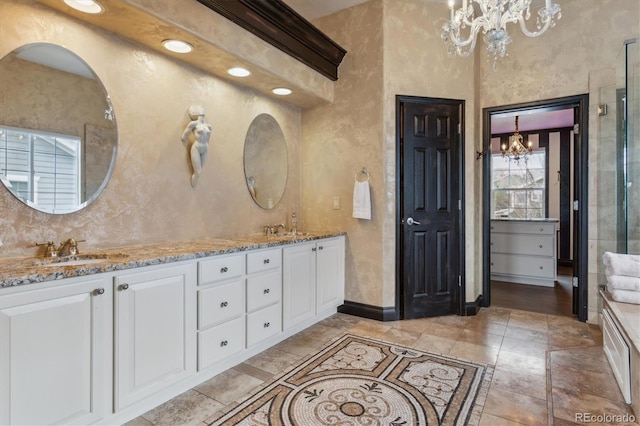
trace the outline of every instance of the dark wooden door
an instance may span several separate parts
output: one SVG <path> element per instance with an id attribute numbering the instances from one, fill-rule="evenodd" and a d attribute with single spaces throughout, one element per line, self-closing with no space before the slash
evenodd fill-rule
<path id="1" fill-rule="evenodd" d="M 400 232 L 400 260 L 402 265 L 400 269 L 401 314 L 404 319 L 445 315 L 459 312 L 460 296 L 460 218 L 461 214 L 460 191 L 461 154 L 460 137 L 462 101 L 439 99 L 409 98 L 403 97 L 399 103 L 400 180 L 399 185 Z"/>

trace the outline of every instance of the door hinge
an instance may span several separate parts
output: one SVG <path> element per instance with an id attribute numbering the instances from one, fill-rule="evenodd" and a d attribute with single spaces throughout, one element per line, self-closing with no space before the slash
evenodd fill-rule
<path id="1" fill-rule="evenodd" d="M 461 125 L 461 123 L 458 123 L 457 128 L 457 132 L 460 136 L 462 130 Z"/>
<path id="2" fill-rule="evenodd" d="M 573 209 L 574 211 L 578 211 L 579 209 L 579 200 L 574 200 L 573 205 Z"/>
<path id="3" fill-rule="evenodd" d="M 578 288 L 578 277 L 574 277 L 576 276 L 572 277 L 572 285 L 574 288 Z"/>
<path id="4" fill-rule="evenodd" d="M 459 274 L 458 279 L 458 286 L 461 287 L 461 277 Z"/>
<path id="5" fill-rule="evenodd" d="M 574 124 L 573 129 L 574 134 L 578 134 L 580 133 L 579 130 L 579 123 L 575 123 L 577 124 Z"/>

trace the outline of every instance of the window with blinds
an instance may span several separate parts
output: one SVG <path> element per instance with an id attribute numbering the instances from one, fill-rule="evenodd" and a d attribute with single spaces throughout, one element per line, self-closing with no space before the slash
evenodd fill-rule
<path id="1" fill-rule="evenodd" d="M 19 198 L 28 204 L 35 203 L 39 206 L 43 206 L 55 213 L 62 213 L 75 210 L 80 203 L 81 191 L 81 140 L 78 136 L 63 135 L 18 128 L 4 127 L 0 126 L 0 176 L 7 187 Z"/>

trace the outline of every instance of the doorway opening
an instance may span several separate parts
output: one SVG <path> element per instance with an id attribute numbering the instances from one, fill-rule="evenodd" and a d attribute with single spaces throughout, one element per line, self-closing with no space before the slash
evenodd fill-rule
<path id="1" fill-rule="evenodd" d="M 494 305 L 550 314 L 575 315 L 582 321 L 587 321 L 587 163 L 588 141 L 587 116 L 588 94 L 570 97 L 488 108 L 483 110 L 483 165 L 483 248 L 485 254 L 483 264 L 483 306 Z M 518 119 L 525 146 L 531 146 L 531 151 L 520 158 L 502 153 L 508 145 Z"/>

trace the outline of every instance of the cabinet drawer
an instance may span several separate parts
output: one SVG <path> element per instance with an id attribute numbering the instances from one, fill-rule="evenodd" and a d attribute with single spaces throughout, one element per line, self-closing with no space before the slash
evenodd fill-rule
<path id="1" fill-rule="evenodd" d="M 553 258 L 536 257 L 499 254 L 491 254 L 491 274 L 502 274 L 526 276 L 541 278 L 546 278 L 555 279 L 555 263 Z"/>
<path id="2" fill-rule="evenodd" d="M 252 313 L 247 316 L 247 347 L 251 346 L 262 340 L 281 332 L 281 306 L 278 302 L 278 304 L 270 306 Z"/>
<path id="3" fill-rule="evenodd" d="M 553 235 L 509 234 L 504 234 L 496 233 L 491 235 L 491 252 L 496 253 L 503 253 L 547 256 L 551 257 L 555 255 L 555 239 Z"/>
<path id="4" fill-rule="evenodd" d="M 280 268 L 279 270 L 252 277 L 247 279 L 247 312 L 250 312 L 280 301 L 281 297 L 281 284 L 282 280 Z"/>
<path id="5" fill-rule="evenodd" d="M 240 315 L 244 312 L 244 305 L 243 288 L 244 280 L 237 280 L 229 283 L 198 291 L 198 328 L 202 329 L 214 324 L 225 321 Z"/>
<path id="6" fill-rule="evenodd" d="M 282 260 L 281 249 L 271 249 L 247 254 L 247 273 L 250 274 L 271 269 L 278 268 L 281 266 Z"/>
<path id="7" fill-rule="evenodd" d="M 490 227 L 492 232 L 516 233 L 521 234 L 536 234 L 553 235 L 555 232 L 555 222 L 517 221 L 491 221 Z"/>
<path id="8" fill-rule="evenodd" d="M 202 370 L 210 366 L 223 359 L 242 351 L 245 347 L 244 318 L 240 317 L 198 333 L 198 371 Z"/>
<path id="9" fill-rule="evenodd" d="M 208 284 L 223 280 L 235 278 L 241 276 L 244 271 L 244 255 L 242 254 L 229 256 L 215 257 L 210 259 L 199 261 L 198 266 L 198 281 L 199 285 Z"/>

